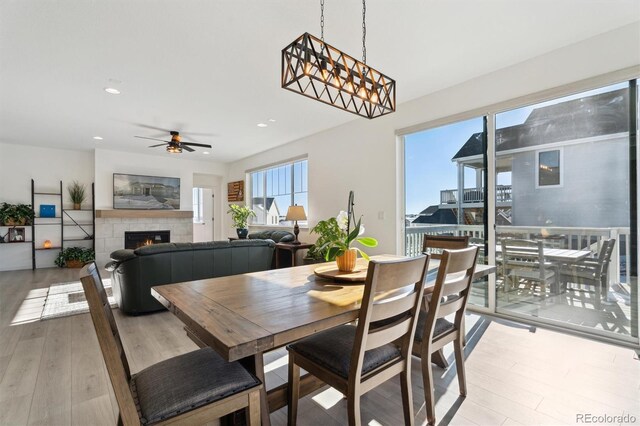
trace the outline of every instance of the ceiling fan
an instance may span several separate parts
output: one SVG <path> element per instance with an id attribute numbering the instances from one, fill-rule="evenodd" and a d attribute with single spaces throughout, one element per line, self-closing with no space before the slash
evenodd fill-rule
<path id="1" fill-rule="evenodd" d="M 171 141 L 166 141 L 161 139 L 139 136 L 134 136 L 137 138 L 159 141 L 164 143 L 149 146 L 149 148 L 153 148 L 162 146 L 166 145 L 166 151 L 170 153 L 182 153 L 183 149 L 189 152 L 194 152 L 195 150 L 190 147 L 194 146 L 197 147 L 212 148 L 212 146 L 207 144 L 203 144 L 191 142 L 183 142 L 181 137 L 178 131 L 170 131 L 171 137 Z"/>

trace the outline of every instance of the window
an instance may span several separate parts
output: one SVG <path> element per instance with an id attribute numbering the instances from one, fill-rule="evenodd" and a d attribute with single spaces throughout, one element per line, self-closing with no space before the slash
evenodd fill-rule
<path id="1" fill-rule="evenodd" d="M 193 188 L 193 198 L 192 196 L 193 204 L 193 223 L 204 223 L 203 212 L 203 188 Z"/>
<path id="2" fill-rule="evenodd" d="M 256 214 L 252 223 L 266 225 L 284 225 L 288 207 L 292 205 L 298 205 L 303 206 L 308 216 L 308 196 L 307 165 L 308 161 L 305 159 L 273 166 L 269 168 L 256 171 L 250 173 L 251 201 L 251 207 Z M 306 221 L 299 221 L 298 225 L 306 226 Z"/>
<path id="3" fill-rule="evenodd" d="M 557 186 L 561 185 L 561 150 L 551 150 L 549 151 L 539 151 L 536 161 L 537 161 L 537 187 L 553 186 Z"/>

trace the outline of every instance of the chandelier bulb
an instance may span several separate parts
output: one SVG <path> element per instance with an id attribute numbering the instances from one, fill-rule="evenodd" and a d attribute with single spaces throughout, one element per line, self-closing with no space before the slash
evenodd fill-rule
<path id="1" fill-rule="evenodd" d="M 308 76 L 309 75 L 311 74 L 312 66 L 311 59 L 310 61 L 310 56 L 309 52 L 306 52 L 305 55 L 303 69 L 304 74 Z"/>
<path id="2" fill-rule="evenodd" d="M 370 101 L 377 104 L 379 101 L 379 97 L 376 89 L 373 86 L 370 92 Z"/>
<path id="3" fill-rule="evenodd" d="M 364 80 L 359 84 L 358 93 L 357 91 L 358 96 L 364 99 L 368 99 L 368 92 L 365 85 Z"/>
<path id="4" fill-rule="evenodd" d="M 321 74 L 322 78 L 325 82 L 329 80 L 330 74 L 327 68 L 327 64 L 325 60 L 322 60 L 320 64 Z"/>
<path id="5" fill-rule="evenodd" d="M 354 93 L 354 84 L 353 79 L 351 75 L 347 76 L 346 87 L 347 92 L 352 93 Z"/>

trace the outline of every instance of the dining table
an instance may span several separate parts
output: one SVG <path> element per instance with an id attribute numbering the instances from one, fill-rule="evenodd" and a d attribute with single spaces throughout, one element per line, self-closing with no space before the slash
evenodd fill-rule
<path id="1" fill-rule="evenodd" d="M 324 330 L 355 321 L 358 315 L 365 282 L 338 282 L 317 276 L 313 271 L 328 264 L 313 264 L 300 266 L 157 286 L 152 288 L 152 295 L 185 324 L 185 330 L 188 336 L 201 347 L 208 346 L 214 349 L 227 361 L 239 361 L 264 383 L 265 376 L 263 354 Z M 287 383 L 267 391 L 263 386 L 261 398 L 262 424 L 270 424 L 269 413 L 287 405 Z M 301 378 L 300 397 L 306 395 L 322 387 L 324 383 L 309 374 Z M 433 286 L 440 261 L 432 259 L 429 263 L 426 290 Z M 473 279 L 479 279 L 496 271 L 496 266 L 477 264 Z M 363 273 L 367 268 L 368 262 L 361 258 L 357 260 L 356 273 Z M 401 256 L 389 255 L 380 255 L 370 257 L 377 260 L 397 259 Z"/>

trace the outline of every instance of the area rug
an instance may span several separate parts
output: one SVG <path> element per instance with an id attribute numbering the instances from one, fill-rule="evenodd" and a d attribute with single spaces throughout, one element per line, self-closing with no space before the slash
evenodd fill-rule
<path id="1" fill-rule="evenodd" d="M 56 318 L 89 312 L 89 308 L 87 303 L 82 285 L 80 281 L 75 282 L 57 283 L 50 286 L 41 316 L 41 320 Z M 102 280 L 109 302 L 112 307 L 116 306 L 115 300 L 112 293 L 111 280 L 107 278 Z"/>

